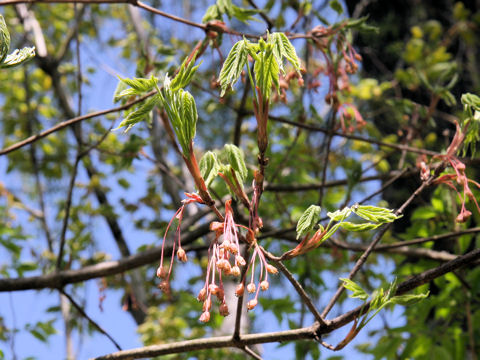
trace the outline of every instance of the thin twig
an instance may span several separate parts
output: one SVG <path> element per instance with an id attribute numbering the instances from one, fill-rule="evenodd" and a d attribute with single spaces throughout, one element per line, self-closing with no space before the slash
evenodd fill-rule
<path id="1" fill-rule="evenodd" d="M 384 225 L 376 235 L 373 240 L 365 251 L 357 261 L 355 265 L 350 272 L 347 279 L 352 279 L 360 269 L 366 261 L 368 257 L 375 247 L 380 241 L 389 228 L 392 226 L 392 222 L 388 224 Z M 402 214 L 404 210 L 425 188 L 429 186 L 440 172 L 442 167 L 439 167 L 435 173 L 426 181 L 421 184 L 417 189 L 400 207 L 394 214 L 398 215 Z M 337 301 L 343 292 L 345 288 L 341 284 L 329 302 L 322 313 L 322 317 L 326 317 L 329 312 Z"/>
<path id="2" fill-rule="evenodd" d="M 21 148 L 36 141 L 76 123 L 78 123 L 84 120 L 90 119 L 111 113 L 117 112 L 128 109 L 133 106 L 143 101 L 156 93 L 156 89 L 139 98 L 133 101 L 121 106 L 104 110 L 93 112 L 89 114 L 78 116 L 62 122 L 50 128 L 35 135 L 31 136 L 8 147 L 0 150 L 0 156 L 4 155 Z"/>
<path id="3" fill-rule="evenodd" d="M 250 347 L 246 346 L 245 345 L 242 349 L 244 352 L 254 359 L 258 360 L 262 360 L 262 357 L 251 349 Z"/>
<path id="4" fill-rule="evenodd" d="M 313 303 L 309 296 L 303 288 L 301 284 L 294 278 L 292 273 L 288 270 L 282 262 L 277 260 L 273 260 L 279 269 L 287 278 L 291 283 L 306 305 L 314 316 L 316 320 L 323 326 L 327 326 L 327 323 L 322 316 L 316 307 Z"/>
<path id="5" fill-rule="evenodd" d="M 91 325 L 96 328 L 99 332 L 105 335 L 114 345 L 120 352 L 122 349 L 118 343 L 114 340 L 112 336 L 105 331 L 100 325 L 91 318 L 75 300 L 67 293 L 63 289 L 59 289 L 59 290 L 63 296 L 64 295 L 76 309 L 83 317 L 89 321 Z"/>

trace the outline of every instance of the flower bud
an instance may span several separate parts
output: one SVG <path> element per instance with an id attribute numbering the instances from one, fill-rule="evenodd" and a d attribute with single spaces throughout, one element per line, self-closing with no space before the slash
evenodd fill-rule
<path id="1" fill-rule="evenodd" d="M 225 239 L 221 245 L 221 247 L 222 247 L 227 250 L 228 250 L 231 244 L 230 241 L 226 240 Z"/>
<path id="2" fill-rule="evenodd" d="M 265 280 L 260 283 L 260 287 L 262 291 L 266 291 L 269 287 L 269 285 L 268 281 Z"/>
<path id="3" fill-rule="evenodd" d="M 241 272 L 239 267 L 237 266 L 233 266 L 231 270 L 230 274 L 236 277 L 240 276 Z"/>
<path id="4" fill-rule="evenodd" d="M 267 272 L 271 274 L 277 274 L 278 272 L 277 268 L 272 265 L 268 264 L 267 263 L 266 268 Z"/>
<path id="5" fill-rule="evenodd" d="M 156 274 L 157 277 L 163 279 L 165 279 L 167 276 L 167 272 L 164 268 L 159 266 L 157 269 Z"/>
<path id="6" fill-rule="evenodd" d="M 238 297 L 243 296 L 244 292 L 244 286 L 242 282 L 241 284 L 237 285 L 235 292 L 235 295 Z"/>
<path id="7" fill-rule="evenodd" d="M 242 256 L 238 255 L 235 258 L 236 261 L 238 265 L 243 266 L 247 265 L 245 260 Z"/>
<path id="8" fill-rule="evenodd" d="M 163 291 L 163 292 L 168 294 L 170 291 L 170 286 L 168 281 L 167 280 L 162 280 L 158 286 L 159 289 Z"/>
<path id="9" fill-rule="evenodd" d="M 204 311 L 201 315 L 199 319 L 201 322 L 206 323 L 210 320 L 210 315 L 209 311 Z"/>
<path id="10" fill-rule="evenodd" d="M 229 311 L 228 307 L 226 303 L 222 303 L 219 308 L 219 311 L 220 315 L 224 316 L 228 316 L 229 315 Z"/>
<path id="11" fill-rule="evenodd" d="M 247 286 L 247 291 L 250 293 L 254 293 L 256 291 L 256 287 L 254 283 L 249 283 Z"/>
<path id="12" fill-rule="evenodd" d="M 216 294 L 215 294 L 218 300 L 223 301 L 224 299 L 224 290 L 221 288 L 219 288 Z"/>
<path id="13" fill-rule="evenodd" d="M 258 303 L 259 302 L 255 299 L 250 300 L 247 304 L 247 308 L 248 310 L 252 310 Z"/>
<path id="14" fill-rule="evenodd" d="M 210 284 L 209 287 L 209 291 L 214 295 L 218 294 L 219 288 L 218 286 L 214 284 Z"/>
<path id="15" fill-rule="evenodd" d="M 202 308 L 204 312 L 208 312 L 211 308 L 212 305 L 211 300 L 212 299 L 208 298 L 204 301 Z"/>
<path id="16" fill-rule="evenodd" d="M 229 245 L 228 249 L 233 255 L 237 255 L 238 253 L 238 246 L 236 244 L 232 243 L 230 243 L 230 247 Z"/>
<path id="17" fill-rule="evenodd" d="M 205 301 L 207 293 L 206 289 L 205 287 L 201 289 L 197 297 L 197 299 L 200 303 L 201 302 Z"/>
<path id="18" fill-rule="evenodd" d="M 177 251 L 177 257 L 180 261 L 185 262 L 187 262 L 187 256 L 185 250 L 183 248 L 179 248 Z"/>

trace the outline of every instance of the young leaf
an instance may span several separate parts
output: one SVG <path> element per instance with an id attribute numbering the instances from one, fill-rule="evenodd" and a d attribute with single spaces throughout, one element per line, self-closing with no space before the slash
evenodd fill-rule
<path id="1" fill-rule="evenodd" d="M 327 213 L 327 215 L 331 220 L 336 221 L 341 221 L 348 217 L 351 213 L 352 210 L 350 208 L 346 207 L 344 209 L 340 210 L 338 210 L 332 213 L 330 212 Z"/>
<path id="2" fill-rule="evenodd" d="M 196 124 L 198 117 L 195 101 L 193 97 L 189 92 L 182 89 L 174 92 L 170 87 L 170 80 L 166 76 L 160 98 L 182 149 L 183 154 L 188 158 L 190 155 L 190 145 L 195 135 L 196 129 Z"/>
<path id="3" fill-rule="evenodd" d="M 358 205 L 351 207 L 355 214 L 367 220 L 372 221 L 378 223 L 388 223 L 400 218 L 392 212 L 394 210 L 374 206 Z"/>
<path id="4" fill-rule="evenodd" d="M 12 53 L 5 58 L 3 63 L 1 65 L 0 63 L 0 68 L 7 68 L 16 66 L 28 61 L 32 59 L 35 55 L 35 47 L 26 47 L 22 49 L 21 50 L 17 49 Z"/>
<path id="5" fill-rule="evenodd" d="M 218 161 L 215 153 L 209 151 L 204 154 L 200 160 L 199 165 L 200 172 L 205 182 L 206 186 L 209 186 L 213 180 L 214 180 L 218 173 L 219 167 Z"/>
<path id="6" fill-rule="evenodd" d="M 348 222 L 343 222 L 339 223 L 340 226 L 341 227 L 347 230 L 347 231 L 358 232 L 364 231 L 371 230 L 378 228 L 382 224 L 365 223 L 359 224 Z"/>
<path id="7" fill-rule="evenodd" d="M 347 289 L 351 291 L 352 291 L 352 295 L 349 296 L 352 298 L 358 298 L 365 301 L 369 296 L 360 286 L 353 281 L 349 279 L 345 278 L 340 278 L 340 280 L 344 282 L 343 286 Z"/>
<path id="8" fill-rule="evenodd" d="M 226 144 L 224 148 L 227 158 L 229 163 L 239 176 L 239 180 L 242 182 L 247 178 L 248 172 L 245 164 L 243 151 L 239 148 L 233 144 Z"/>
<path id="9" fill-rule="evenodd" d="M 295 49 L 285 34 L 280 32 L 276 32 L 269 35 L 269 43 L 273 44 L 273 52 L 275 56 L 277 62 L 283 74 L 285 73 L 283 66 L 283 58 L 286 58 L 294 67 L 297 72 L 300 73 L 300 60 L 297 55 Z"/>
<path id="10" fill-rule="evenodd" d="M 222 14 L 219 9 L 217 5 L 216 4 L 208 7 L 203 18 L 202 19 L 202 23 L 206 23 L 213 20 L 221 20 L 222 18 Z"/>
<path id="11" fill-rule="evenodd" d="M 395 296 L 390 299 L 390 302 L 394 304 L 403 305 L 405 306 L 414 304 L 428 297 L 429 293 L 428 291 L 427 293 L 423 294 L 412 294 Z"/>
<path id="12" fill-rule="evenodd" d="M 244 67 L 247 62 L 248 54 L 249 41 L 243 39 L 234 44 L 223 65 L 219 76 L 221 88 L 221 96 L 225 96 L 224 95 L 229 86 L 233 86 L 238 80 Z"/>
<path id="13" fill-rule="evenodd" d="M 129 130 L 136 124 L 141 121 L 145 119 L 153 109 L 160 101 L 160 96 L 156 95 L 148 99 L 135 110 L 128 114 L 128 116 L 121 122 L 117 128 L 121 128 L 127 126 L 125 133 Z"/>
<path id="14" fill-rule="evenodd" d="M 201 64 L 194 66 L 196 54 L 188 62 L 188 58 L 185 59 L 181 66 L 179 71 L 175 77 L 171 80 L 170 87 L 172 91 L 176 91 L 187 86 L 190 82 L 193 76 L 200 65 Z"/>
<path id="15" fill-rule="evenodd" d="M 4 19 L 2 15 L 0 13 L 0 64 L 3 63 L 3 62 L 7 55 L 9 50 L 10 44 L 10 35 Z"/>
<path id="16" fill-rule="evenodd" d="M 258 54 L 258 59 L 256 59 L 254 67 L 255 77 L 257 85 L 264 99 L 270 100 L 271 89 L 273 84 L 279 91 L 279 66 L 277 61 L 273 52 L 273 44 L 266 44 L 265 49 Z M 262 39 L 259 43 L 262 44 Z"/>
<path id="17" fill-rule="evenodd" d="M 297 239 L 311 231 L 318 222 L 320 218 L 321 207 L 312 204 L 309 208 L 307 208 L 300 218 L 297 224 L 296 230 L 297 234 Z"/>
<path id="18" fill-rule="evenodd" d="M 125 96 L 124 94 L 123 94 L 126 89 L 135 91 L 132 89 L 128 88 L 128 86 L 125 82 L 121 81 L 119 81 L 115 90 L 113 98 L 113 102 L 116 103 L 121 100 L 121 98 Z M 132 95 L 134 95 L 133 92 Z"/>
<path id="19" fill-rule="evenodd" d="M 128 95 L 140 95 L 146 92 L 150 91 L 156 86 L 158 79 L 152 75 L 149 79 L 141 78 L 123 78 L 119 77 L 120 81 L 121 81 L 133 89 L 134 90 L 127 94 L 120 93 L 118 96 L 120 97 Z"/>

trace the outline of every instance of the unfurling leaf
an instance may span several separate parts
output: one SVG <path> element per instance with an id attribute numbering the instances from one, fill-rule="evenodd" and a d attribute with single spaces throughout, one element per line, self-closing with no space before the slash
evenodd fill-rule
<path id="1" fill-rule="evenodd" d="M 351 291 L 352 291 L 352 295 L 349 296 L 352 298 L 358 298 L 365 301 L 369 296 L 369 294 L 364 291 L 360 286 L 353 281 L 349 279 L 345 278 L 340 278 L 340 280 L 344 282 L 343 286 L 347 289 Z"/>
<path id="2" fill-rule="evenodd" d="M 182 89 L 176 91 L 172 91 L 169 78 L 166 77 L 160 97 L 168 117 L 182 149 L 183 154 L 187 157 L 190 157 L 190 146 L 196 132 L 196 124 L 198 117 L 195 101 L 193 97 L 189 92 Z"/>
<path id="3" fill-rule="evenodd" d="M 1 64 L 0 65 L 1 68 L 7 68 L 16 66 L 28 61 L 32 59 L 35 55 L 35 47 L 26 47 L 20 50 L 18 48 L 5 58 L 3 63 Z"/>
<path id="4" fill-rule="evenodd" d="M 170 83 L 170 87 L 172 91 L 176 91 L 187 86 L 190 82 L 193 76 L 200 65 L 201 64 L 194 66 L 196 54 L 189 60 L 187 57 L 182 64 L 179 71 L 176 76 L 172 79 Z"/>
<path id="5" fill-rule="evenodd" d="M 370 221 L 377 223 L 388 223 L 392 222 L 401 216 L 394 215 L 393 210 L 380 207 L 373 206 L 367 205 L 369 206 L 363 205 L 353 205 L 352 209 L 356 215 Z"/>
<path id="6" fill-rule="evenodd" d="M 336 212 L 328 212 L 327 215 L 331 220 L 336 221 L 342 221 L 350 215 L 352 210 L 350 209 L 352 208 L 345 207 L 344 209 L 335 211 Z"/>
<path id="7" fill-rule="evenodd" d="M 224 149 L 228 162 L 238 175 L 241 183 L 247 178 L 248 172 L 245 163 L 243 151 L 239 148 L 233 144 L 226 144 Z"/>
<path id="8" fill-rule="evenodd" d="M 285 34 L 280 32 L 276 32 L 269 35 L 269 41 L 273 46 L 273 52 L 281 71 L 285 74 L 283 66 L 283 58 L 285 58 L 294 66 L 295 70 L 299 73 L 301 69 L 300 64 L 300 60 L 297 55 L 295 49 Z"/>
<path id="9" fill-rule="evenodd" d="M 124 96 L 141 95 L 152 90 L 156 86 L 158 79 L 152 75 L 149 79 L 143 78 L 123 78 L 119 77 L 120 81 L 127 85 L 132 89 L 127 89 L 120 92 L 116 95 L 116 98 L 119 99 Z"/>
<path id="10" fill-rule="evenodd" d="M 219 78 L 222 91 L 221 92 L 221 96 L 225 96 L 224 95 L 229 86 L 233 86 L 238 80 L 244 67 L 247 62 L 248 56 L 248 48 L 250 43 L 245 39 L 243 39 L 234 44 L 223 65 L 220 74 Z"/>
<path id="11" fill-rule="evenodd" d="M 218 173 L 219 167 L 218 161 L 214 152 L 208 151 L 202 157 L 199 163 L 199 167 L 201 175 L 204 179 L 206 186 L 209 186 L 213 180 L 214 180 Z"/>
<path id="12" fill-rule="evenodd" d="M 349 231 L 358 232 L 364 231 L 371 230 L 378 228 L 382 224 L 365 223 L 361 223 L 357 224 L 357 223 L 346 222 L 342 222 L 338 224 L 343 228 Z"/>
<path id="13" fill-rule="evenodd" d="M 4 19 L 2 15 L 0 13 L 0 64 L 2 64 L 8 53 L 10 45 L 10 35 Z"/>
<path id="14" fill-rule="evenodd" d="M 132 127 L 139 122 L 145 119 L 159 102 L 160 102 L 160 98 L 158 94 L 148 99 L 135 110 L 128 114 L 128 116 L 121 122 L 117 128 L 121 128 L 126 126 L 125 133 Z"/>
<path id="15" fill-rule="evenodd" d="M 297 224 L 296 230 L 297 234 L 297 239 L 311 231 L 315 226 L 318 222 L 320 218 L 321 207 L 315 205 L 311 205 L 302 215 L 299 220 Z"/>
<path id="16" fill-rule="evenodd" d="M 405 306 L 414 304 L 428 297 L 429 293 L 428 291 L 427 293 L 423 294 L 411 294 L 395 296 L 389 300 L 391 303 Z"/>
<path id="17" fill-rule="evenodd" d="M 265 44 L 265 49 L 258 54 L 255 63 L 254 68 L 256 84 L 259 89 L 264 99 L 270 100 L 271 89 L 273 84 L 279 91 L 279 66 L 277 61 L 273 52 L 273 44 Z M 260 45 L 264 41 L 260 38 Z"/>

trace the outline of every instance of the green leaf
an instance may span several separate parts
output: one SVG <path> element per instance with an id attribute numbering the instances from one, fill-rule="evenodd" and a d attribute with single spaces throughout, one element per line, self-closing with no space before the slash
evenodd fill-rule
<path id="1" fill-rule="evenodd" d="M 176 91 L 187 86 L 190 82 L 193 76 L 200 65 L 201 64 L 194 66 L 196 54 L 188 61 L 188 56 L 184 61 L 181 66 L 179 71 L 175 77 L 171 80 L 170 87 L 172 91 Z"/>
<path id="2" fill-rule="evenodd" d="M 206 186 L 209 186 L 213 180 L 214 180 L 218 173 L 219 167 L 218 161 L 214 152 L 208 151 L 202 157 L 199 162 L 199 166 L 200 172 L 205 182 Z"/>
<path id="3" fill-rule="evenodd" d="M 428 297 L 429 293 L 428 291 L 427 293 L 423 294 L 412 294 L 395 296 L 389 300 L 391 303 L 405 306 L 414 304 Z"/>
<path id="4" fill-rule="evenodd" d="M 128 114 L 128 115 L 119 125 L 116 129 L 118 129 L 126 126 L 125 133 L 129 130 L 136 124 L 141 121 L 145 119 L 154 108 L 159 102 L 161 97 L 157 94 L 148 99 L 135 110 Z"/>
<path id="5" fill-rule="evenodd" d="M 1 68 L 8 68 L 16 66 L 28 61 L 32 59 L 35 55 L 35 47 L 26 47 L 22 49 L 21 50 L 17 49 L 12 53 L 5 58 L 3 63 L 1 64 L 0 65 Z"/>
<path id="6" fill-rule="evenodd" d="M 243 39 L 234 44 L 223 65 L 219 76 L 221 88 L 221 96 L 225 96 L 224 95 L 229 86 L 232 86 L 237 82 L 246 63 L 247 63 L 249 42 L 245 39 Z"/>
<path id="7" fill-rule="evenodd" d="M 297 234 L 297 239 L 311 231 L 315 226 L 318 222 L 320 218 L 321 206 L 312 205 L 308 208 L 307 208 L 300 218 L 297 224 L 296 230 Z"/>
<path id="8" fill-rule="evenodd" d="M 227 144 L 223 147 L 226 154 L 228 162 L 236 172 L 238 174 L 240 182 L 243 182 L 247 178 L 248 172 L 245 164 L 243 151 L 239 148 L 233 144 Z"/>
<path id="9" fill-rule="evenodd" d="M 126 94 L 122 94 L 127 90 L 128 86 L 125 82 L 121 81 L 119 81 L 116 88 L 114 92 L 113 101 L 115 103 L 119 102 L 120 101 L 122 97 L 126 96 Z M 134 91 L 136 90 L 130 89 L 128 89 Z M 135 95 L 133 92 L 131 95 Z"/>
<path id="10" fill-rule="evenodd" d="M 190 145 L 196 133 L 196 124 L 198 117 L 195 101 L 193 97 L 189 92 L 182 89 L 173 92 L 170 87 L 170 80 L 166 76 L 160 97 L 168 117 L 182 149 L 183 154 L 188 158 L 190 155 Z"/>
<path id="11" fill-rule="evenodd" d="M 339 15 L 341 15 L 343 12 L 343 8 L 339 1 L 337 0 L 331 0 L 329 4 L 332 9 Z"/>
<path id="12" fill-rule="evenodd" d="M 359 232 L 363 231 L 372 230 L 378 228 L 382 224 L 364 223 L 360 224 L 348 222 L 343 222 L 339 223 L 340 226 L 348 231 Z"/>
<path id="13" fill-rule="evenodd" d="M 466 107 L 472 107 L 474 110 L 479 111 L 480 111 L 480 97 L 474 94 L 468 93 L 466 93 L 462 95 L 461 100 L 462 104 Z"/>
<path id="14" fill-rule="evenodd" d="M 256 83 L 264 99 L 268 101 L 270 98 L 272 86 L 273 84 L 279 92 L 279 66 L 277 61 L 273 52 L 273 44 L 265 44 L 265 50 L 260 52 L 255 62 L 254 68 Z M 262 38 L 259 43 L 262 44 Z"/>
<path id="15" fill-rule="evenodd" d="M 340 278 L 340 280 L 344 282 L 343 284 L 344 288 L 348 289 L 348 290 L 352 291 L 352 295 L 349 295 L 349 297 L 354 298 L 358 298 L 365 301 L 369 296 L 360 286 L 353 281 L 349 279 L 345 278 Z"/>
<path id="16" fill-rule="evenodd" d="M 387 223 L 392 222 L 401 216 L 394 215 L 393 210 L 380 207 L 373 206 L 367 205 L 355 205 L 351 207 L 355 214 L 367 220 L 372 221 L 378 223 Z"/>
<path id="17" fill-rule="evenodd" d="M 281 71 L 285 74 L 283 66 L 283 58 L 286 58 L 294 67 L 297 72 L 300 73 L 301 67 L 300 59 L 298 57 L 295 49 L 285 34 L 279 32 L 275 32 L 270 35 L 268 40 L 273 46 L 273 52 Z"/>
<path id="18" fill-rule="evenodd" d="M 208 7 L 202 19 L 202 23 L 206 23 L 213 20 L 221 20 L 222 18 L 222 14 L 219 9 L 217 5 L 212 5 Z"/>
<path id="19" fill-rule="evenodd" d="M 133 91 L 128 92 L 124 94 L 122 92 L 118 94 L 118 97 L 128 96 L 135 95 L 140 95 L 146 92 L 151 91 L 156 85 L 159 80 L 152 75 L 149 79 L 143 78 L 123 78 L 119 77 L 120 81 L 121 81 L 133 89 Z"/>
<path id="20" fill-rule="evenodd" d="M 352 210 L 350 208 L 346 207 L 344 209 L 335 211 L 336 212 L 328 212 L 327 215 L 331 220 L 336 221 L 342 221 L 350 215 Z"/>
<path id="21" fill-rule="evenodd" d="M 4 19 L 2 15 L 0 13 L 0 64 L 3 63 L 3 62 L 7 55 L 9 50 L 10 44 L 10 35 Z"/>

